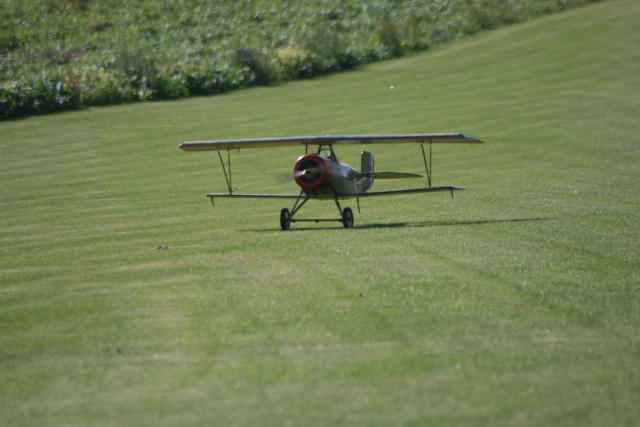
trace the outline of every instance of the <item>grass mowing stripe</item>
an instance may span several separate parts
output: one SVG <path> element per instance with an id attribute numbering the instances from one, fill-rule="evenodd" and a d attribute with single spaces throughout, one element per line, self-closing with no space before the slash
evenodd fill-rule
<path id="1" fill-rule="evenodd" d="M 422 54 L 370 66 L 339 75 L 208 98 L 97 109 L 0 124 L 0 207 L 0 416 L 7 424 L 173 424 L 525 425 L 634 425 L 638 419 L 638 239 L 638 99 L 637 2 L 610 1 L 473 37 Z M 364 201 L 353 231 L 334 224 L 304 224 L 285 234 L 278 230 L 279 202 L 220 200 L 213 211 L 202 194 L 225 187 L 215 156 L 179 153 L 177 146 L 182 140 L 339 133 L 415 132 L 463 131 L 487 141 L 482 147 L 435 147 L 435 183 L 467 187 L 453 200 L 447 197 L 404 197 Z M 272 152 L 235 154 L 234 178 L 251 190 L 291 191 L 276 175 L 288 172 L 298 151 L 285 149 Z M 421 164 L 413 152 L 375 146 L 378 167 L 419 172 Z M 358 149 L 339 151 L 341 159 L 358 166 Z M 309 206 L 324 215 L 334 215 L 330 202 Z"/>

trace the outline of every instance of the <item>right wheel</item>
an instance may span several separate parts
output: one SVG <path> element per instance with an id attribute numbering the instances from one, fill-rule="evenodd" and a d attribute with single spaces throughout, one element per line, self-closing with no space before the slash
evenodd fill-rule
<path id="1" fill-rule="evenodd" d="M 284 230 L 288 230 L 290 229 L 291 221 L 291 216 L 289 211 L 286 207 L 281 210 L 280 217 L 280 221 L 281 229 Z"/>
<path id="2" fill-rule="evenodd" d="M 352 210 L 349 208 L 345 208 L 342 213 L 342 222 L 344 227 L 347 228 L 352 228 L 354 223 L 354 218 Z"/>

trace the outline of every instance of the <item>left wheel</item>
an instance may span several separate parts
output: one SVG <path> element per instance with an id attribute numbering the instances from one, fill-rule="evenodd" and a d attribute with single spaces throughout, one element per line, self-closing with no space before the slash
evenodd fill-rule
<path id="1" fill-rule="evenodd" d="M 281 229 L 284 230 L 288 230 L 290 229 L 291 221 L 291 216 L 289 211 L 286 207 L 281 210 L 280 217 L 280 221 Z"/>
<path id="2" fill-rule="evenodd" d="M 342 222 L 344 227 L 347 228 L 352 228 L 354 223 L 354 218 L 352 210 L 349 208 L 345 208 L 342 213 Z"/>

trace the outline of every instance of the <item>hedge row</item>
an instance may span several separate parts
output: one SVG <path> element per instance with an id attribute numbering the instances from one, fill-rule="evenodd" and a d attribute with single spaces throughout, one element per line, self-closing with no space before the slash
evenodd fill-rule
<path id="1" fill-rule="evenodd" d="M 233 67 L 208 69 L 195 67 L 165 71 L 145 67 L 130 70 L 93 68 L 46 70 L 37 75 L 25 73 L 11 79 L 0 80 L 0 119 L 14 119 L 33 115 L 80 109 L 92 106 L 109 105 L 139 101 L 176 99 L 194 95 L 211 95 L 251 86 L 312 77 L 353 67 L 360 64 L 380 59 L 380 55 L 373 51 L 358 56 L 343 52 L 328 54 L 320 52 L 300 52 L 282 48 L 271 51 L 243 48 L 234 51 Z"/>
<path id="2" fill-rule="evenodd" d="M 74 70 L 69 74 L 50 71 L 34 77 L 25 74 L 16 79 L 0 82 L 0 119 L 18 118 L 33 115 L 85 108 L 91 106 L 109 105 L 148 100 L 175 99 L 191 95 L 220 93 L 229 90 L 243 87 L 245 78 L 239 73 L 220 70 L 211 70 L 207 71 L 195 70 L 174 73 L 168 77 L 158 74 L 137 76 L 132 78 L 103 70 L 89 72 L 84 69 Z"/>

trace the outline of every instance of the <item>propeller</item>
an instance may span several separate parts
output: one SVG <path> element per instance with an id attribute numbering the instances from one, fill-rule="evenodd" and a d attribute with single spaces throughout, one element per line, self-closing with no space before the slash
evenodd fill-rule
<path id="1" fill-rule="evenodd" d="M 313 167 L 293 172 L 289 174 L 285 174 L 279 175 L 278 179 L 281 181 L 287 181 L 293 178 L 294 179 L 304 177 L 304 176 L 312 178 L 316 176 L 321 174 L 324 168 L 320 166 L 315 166 L 317 167 Z"/>
<path id="2" fill-rule="evenodd" d="M 322 173 L 322 168 L 319 166 L 315 166 L 317 167 L 312 167 L 305 169 L 293 172 L 290 177 L 296 178 L 306 176 L 312 177 L 316 175 L 318 175 Z"/>
<path id="3" fill-rule="evenodd" d="M 297 184 L 304 190 L 315 190 L 324 185 L 328 184 L 330 180 L 330 172 L 327 163 L 329 160 L 316 154 L 308 154 L 298 158 L 293 168 L 292 176 Z"/>

